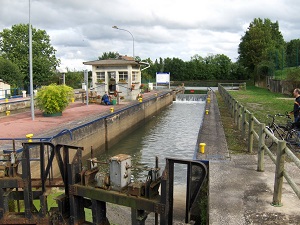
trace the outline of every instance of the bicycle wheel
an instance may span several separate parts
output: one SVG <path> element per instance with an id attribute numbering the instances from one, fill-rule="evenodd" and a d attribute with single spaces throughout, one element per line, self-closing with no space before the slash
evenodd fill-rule
<path id="1" fill-rule="evenodd" d="M 294 146 L 298 146 L 300 144 L 300 140 L 299 131 L 297 131 L 293 129 L 291 130 L 287 133 L 286 140 L 287 144 L 293 145 Z"/>
<path id="2" fill-rule="evenodd" d="M 265 145 L 269 148 L 271 148 L 274 142 L 272 138 L 273 137 L 270 137 L 267 133 L 265 136 Z M 270 127 L 266 126 L 266 130 L 267 128 L 269 132 L 274 136 L 274 132 L 273 131 Z"/>
<path id="3" fill-rule="evenodd" d="M 285 140 L 285 138 L 287 133 L 282 127 L 278 126 L 277 128 L 273 130 L 274 136 L 279 140 Z"/>

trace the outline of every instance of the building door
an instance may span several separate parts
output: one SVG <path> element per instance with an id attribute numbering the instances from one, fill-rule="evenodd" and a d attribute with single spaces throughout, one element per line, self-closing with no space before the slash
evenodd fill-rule
<path id="1" fill-rule="evenodd" d="M 113 92 L 116 91 L 116 73 L 115 71 L 112 71 L 108 72 L 108 77 L 109 81 L 108 82 L 109 92 Z"/>

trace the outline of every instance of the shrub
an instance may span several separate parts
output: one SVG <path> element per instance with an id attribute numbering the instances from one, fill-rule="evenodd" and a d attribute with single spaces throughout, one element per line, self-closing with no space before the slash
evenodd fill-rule
<path id="1" fill-rule="evenodd" d="M 52 85 L 42 87 L 38 92 L 36 98 L 37 107 L 44 113 L 47 114 L 52 114 L 60 112 L 62 112 L 69 104 L 74 95 L 73 89 L 70 87 L 65 85 L 61 85 L 51 84 Z"/>

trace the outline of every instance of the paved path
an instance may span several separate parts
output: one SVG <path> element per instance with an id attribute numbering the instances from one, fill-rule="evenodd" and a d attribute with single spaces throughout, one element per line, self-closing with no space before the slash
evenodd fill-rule
<path id="1" fill-rule="evenodd" d="M 209 112 L 205 117 L 201 130 L 200 137 L 200 142 L 206 143 L 206 149 L 205 154 L 198 154 L 198 159 L 210 160 L 209 167 L 209 224 L 215 225 L 272 224 L 300 224 L 300 201 L 289 185 L 284 180 L 282 200 L 283 207 L 275 207 L 271 205 L 273 199 L 275 171 L 275 166 L 268 156 L 265 156 L 265 172 L 257 172 L 257 155 L 243 155 L 245 154 L 233 155 L 229 154 L 223 129 L 217 102 L 214 93 L 211 96 L 211 103 L 207 105 Z M 299 169 L 295 169 L 296 167 L 291 163 L 286 163 L 286 168 L 295 180 L 298 185 L 300 185 Z"/>
<path id="2" fill-rule="evenodd" d="M 50 137 L 58 133 L 64 129 L 70 129 L 88 122 L 110 113 L 110 108 L 113 107 L 115 111 L 122 108 L 127 107 L 128 105 L 137 103 L 137 101 L 122 102 L 118 105 L 103 105 L 90 103 L 88 106 L 80 101 L 75 102 L 70 104 L 64 112 L 63 110 L 63 116 L 53 117 L 43 117 L 42 112 L 36 108 L 35 113 L 35 117 L 32 121 L 31 112 L 29 108 L 27 112 L 25 112 L 14 114 L 13 113 L 9 116 L 4 116 L 0 117 L 0 138 L 25 138 L 27 134 L 34 134 L 34 137 Z M 151 91 L 143 95 L 145 99 L 153 97 L 156 91 Z M 159 92 L 164 92 L 163 90 Z"/>

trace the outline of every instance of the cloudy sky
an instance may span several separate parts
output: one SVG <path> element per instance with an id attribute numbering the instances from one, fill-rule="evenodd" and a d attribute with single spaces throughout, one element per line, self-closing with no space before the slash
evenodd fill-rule
<path id="1" fill-rule="evenodd" d="M 112 29 L 114 25 L 131 32 L 134 37 L 134 53 L 144 59 L 150 57 L 153 61 L 158 58 L 175 57 L 188 61 L 195 54 L 205 57 L 210 54 L 224 54 L 236 62 L 238 46 L 241 38 L 254 18 L 269 18 L 273 22 L 277 21 L 285 41 L 300 38 L 300 5 L 298 0 L 181 0 L 125 0 L 31 0 L 31 22 L 34 28 L 46 30 L 51 39 L 51 43 L 57 51 L 56 55 L 61 61 L 61 68 L 66 68 L 79 70 L 90 69 L 81 62 L 94 60 L 104 52 L 118 52 L 123 55 L 133 55 L 133 37 L 127 31 Z M 29 0 L 0 0 L 0 29 L 9 28 L 14 24 L 29 23 Z"/>

